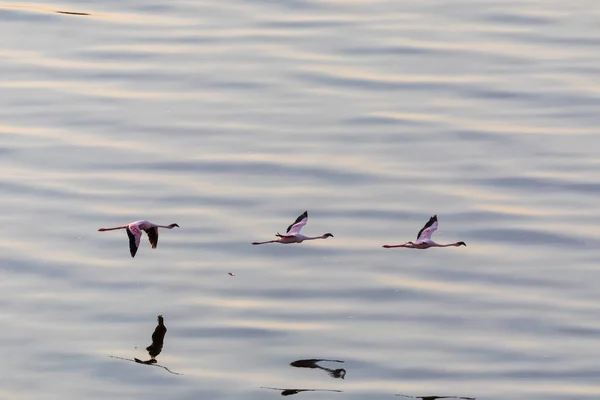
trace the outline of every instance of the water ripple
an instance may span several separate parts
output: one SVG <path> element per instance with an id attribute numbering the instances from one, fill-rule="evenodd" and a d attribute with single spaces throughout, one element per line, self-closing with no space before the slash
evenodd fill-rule
<path id="1" fill-rule="evenodd" d="M 303 397 L 375 399 L 406 395 L 457 394 L 485 399 L 596 399 L 600 394 L 597 383 L 599 321 L 597 203 L 598 64 L 599 20 L 589 0 L 564 3 L 531 1 L 501 4 L 492 0 L 447 2 L 337 1 L 296 1 L 162 2 L 134 0 L 115 2 L 65 0 L 59 3 L 0 4 L 3 27 L 0 73 L 0 145 L 3 236 L 0 245 L 3 356 L 1 397 L 22 399 L 157 397 L 173 399 L 213 399 L 281 397 L 281 391 L 260 389 L 267 387 L 341 390 L 337 392 L 296 393 Z M 160 223 L 179 222 L 181 229 L 162 232 L 156 250 L 143 237 L 139 254 L 130 258 L 126 232 L 99 233 L 97 229 L 143 218 Z M 311 216 L 304 233 L 334 232 L 335 238 L 293 245 L 251 246 L 251 242 L 283 230 L 306 208 Z M 411 240 L 434 212 L 441 218 L 435 241 L 466 240 L 468 247 L 426 250 L 381 249 L 390 240 Z M 159 361 L 182 375 L 125 360 L 144 355 L 158 314 L 164 315 L 169 329 Z M 315 357 L 345 359 L 346 379 L 290 367 L 290 361 Z"/>

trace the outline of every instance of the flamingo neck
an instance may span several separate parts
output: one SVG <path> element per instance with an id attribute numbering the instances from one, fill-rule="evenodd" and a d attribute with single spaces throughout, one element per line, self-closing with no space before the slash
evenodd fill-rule
<path id="1" fill-rule="evenodd" d="M 432 243 L 432 247 L 450 247 L 457 246 L 457 243 L 441 244 L 434 243 L 433 245 Z"/>
<path id="2" fill-rule="evenodd" d="M 151 227 L 164 228 L 169 229 L 173 229 L 175 227 L 180 227 L 176 224 L 173 224 L 166 226 L 151 224 Z"/>
<path id="3" fill-rule="evenodd" d="M 326 238 L 325 235 L 320 235 L 322 236 L 309 237 L 305 237 L 304 236 L 303 241 L 310 240 L 320 239 L 324 239 Z"/>

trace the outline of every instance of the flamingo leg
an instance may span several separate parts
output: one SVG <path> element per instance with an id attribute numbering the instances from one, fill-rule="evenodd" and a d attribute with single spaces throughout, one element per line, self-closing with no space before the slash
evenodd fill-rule
<path id="1" fill-rule="evenodd" d="M 110 228 L 101 228 L 97 230 L 99 231 L 109 231 L 113 230 L 124 229 L 128 227 L 127 225 L 118 227 Z"/>
<path id="2" fill-rule="evenodd" d="M 270 240 L 272 241 L 258 242 L 252 242 L 252 245 L 258 245 L 272 243 L 276 243 L 281 241 L 279 240 Z"/>

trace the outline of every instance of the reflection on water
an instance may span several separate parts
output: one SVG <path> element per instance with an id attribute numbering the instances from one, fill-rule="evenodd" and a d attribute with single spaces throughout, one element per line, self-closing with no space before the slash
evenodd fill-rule
<path id="1" fill-rule="evenodd" d="M 398 394 L 395 395 L 398 396 L 418 399 L 425 400 L 433 400 L 449 398 L 450 399 L 455 399 L 472 400 L 476 400 L 476 398 L 472 397 L 468 397 L 448 396 L 413 396 Z"/>
<path id="2" fill-rule="evenodd" d="M 318 359 L 304 359 L 300 360 L 297 360 L 290 363 L 291 366 L 299 368 L 303 368 L 318 369 L 326 371 L 328 375 L 334 378 L 341 378 L 343 379 L 347 372 L 343 369 L 331 369 L 317 364 L 320 362 L 328 362 L 343 363 L 344 361 L 340 360 Z M 284 388 L 262 387 L 261 388 L 281 391 L 281 395 L 285 396 L 297 394 L 301 392 L 342 392 L 341 390 L 323 389 L 294 389 Z"/>
<path id="3" fill-rule="evenodd" d="M 62 14 L 73 15 L 83 16 L 87 16 L 91 15 L 89 13 L 79 12 L 61 11 L 56 11 L 56 13 Z"/>
<path id="4" fill-rule="evenodd" d="M 164 339 L 167 329 L 164 323 L 164 319 L 162 315 L 159 315 L 157 318 L 158 325 L 156 327 L 152 335 L 152 344 L 146 348 L 152 360 L 154 360 L 161 353 L 164 343 Z"/>
<path id="5" fill-rule="evenodd" d="M 281 391 L 281 395 L 284 396 L 294 395 L 303 392 L 343 392 L 340 390 L 316 389 L 288 389 L 282 388 L 266 387 L 262 387 L 260 388 L 267 389 Z"/>
<path id="6" fill-rule="evenodd" d="M 343 363 L 344 361 L 340 360 L 318 359 L 305 359 L 303 360 L 298 360 L 290 363 L 291 366 L 301 368 L 305 368 L 320 369 L 326 371 L 331 377 L 336 378 L 340 378 L 344 379 L 346 373 L 346 369 L 333 369 L 322 366 L 317 363 L 320 362 L 330 362 Z"/>
<path id="7" fill-rule="evenodd" d="M 157 364 L 157 360 L 156 358 L 162 351 L 164 343 L 164 340 L 167 330 L 166 326 L 164 324 L 164 319 L 162 315 L 157 316 L 158 324 L 155 329 L 152 335 L 152 344 L 146 348 L 150 357 L 150 359 L 144 361 L 140 359 L 134 357 L 133 359 L 121 358 L 123 357 L 109 356 L 109 357 L 123 360 L 132 361 L 140 364 L 149 365 L 160 367 L 166 370 L 170 373 L 178 375 L 182 374 L 174 372 L 168 368 L 162 365 Z"/>
<path id="8" fill-rule="evenodd" d="M 393 394 L 465 394 L 488 400 L 597 400 L 600 320 L 600 266 L 598 133 L 600 129 L 600 17 L 597 0 L 523 1 L 265 0 L 191 1 L 21 0 L 0 3 L 0 205 L 4 234 L 0 234 L 0 294 L 3 352 L 0 397 L 30 400 L 123 398 L 133 392 L 139 398 L 254 400 L 302 390 L 343 389 L 344 393 L 308 393 L 302 397 L 394 398 Z M 124 258 L 125 236 L 93 234 L 106 221 L 135 221 L 141 212 L 152 221 L 161 218 L 186 222 L 186 234 L 161 236 L 161 250 Z M 423 252 L 384 252 L 380 246 L 413 239 L 426 215 L 441 214 L 445 224 L 431 237 L 443 244 L 463 239 L 469 247 Z M 295 246 L 249 246 L 252 240 L 271 240 L 307 208 L 311 219 L 301 232 L 313 236 L 332 231 L 335 236 Z M 161 346 L 148 343 L 159 309 L 170 326 Z M 288 363 L 299 356 L 338 354 L 347 362 L 324 361 Z M 160 363 L 185 373 L 185 379 L 149 368 Z M 123 364 L 105 356 L 110 353 L 128 358 Z M 264 384 L 284 388 L 278 392 L 257 388 Z"/>

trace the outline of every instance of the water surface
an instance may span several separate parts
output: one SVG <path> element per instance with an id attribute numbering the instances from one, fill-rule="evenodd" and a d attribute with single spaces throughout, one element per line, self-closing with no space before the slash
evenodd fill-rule
<path id="1" fill-rule="evenodd" d="M 0 367 L 0 397 L 24 399 L 158 397 L 173 399 L 260 399 L 280 397 L 280 390 L 327 389 L 297 393 L 298 398 L 345 399 L 456 395 L 481 399 L 598 399 L 600 321 L 597 217 L 600 188 L 598 152 L 600 53 L 599 9 L 595 1 L 448 2 L 346 1 L 103 1 L 81 1 L 0 3 L 0 144 L 3 234 L 0 240 L 3 363 Z M 162 224 L 179 223 L 181 229 L 161 232 L 158 249 L 152 250 L 145 237 L 134 260 L 129 256 L 126 233 L 96 231 L 140 219 Z M 439 214 L 440 227 L 434 238 L 440 242 L 466 241 L 468 247 L 424 250 L 382 250 L 381 245 L 410 241 L 432 214 Z M 304 210 L 309 210 L 308 236 L 332 232 L 335 238 L 296 245 L 250 246 L 283 230 Z M 168 329 L 158 362 L 181 375 L 108 356 L 143 360 L 159 313 Z M 318 358 L 344 360 L 345 379 L 335 379 L 318 368 L 293 368 L 292 361 Z"/>

